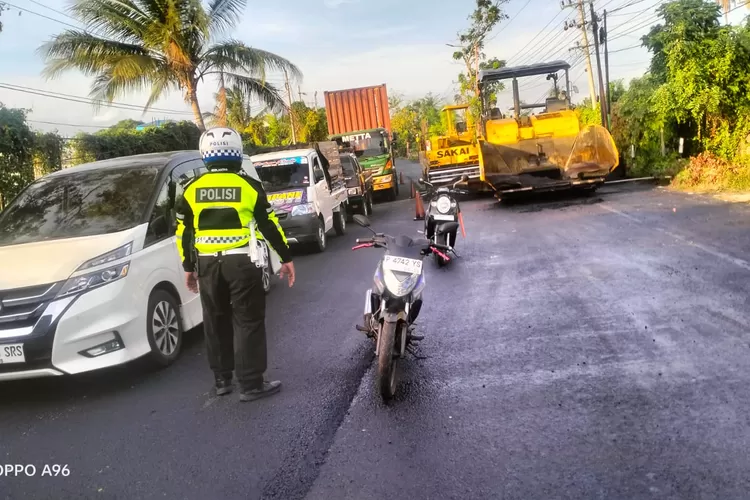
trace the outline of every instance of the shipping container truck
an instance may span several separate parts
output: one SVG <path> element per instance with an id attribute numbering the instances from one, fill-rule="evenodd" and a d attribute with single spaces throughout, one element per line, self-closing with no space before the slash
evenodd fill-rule
<path id="1" fill-rule="evenodd" d="M 372 174 L 374 193 L 384 195 L 387 199 L 395 200 L 399 192 L 398 175 L 395 165 L 394 144 L 397 139 L 396 134 L 391 132 L 391 127 L 386 84 L 382 85 L 324 92 L 328 126 L 329 140 L 336 141 L 342 149 L 351 148 L 355 153 L 361 165 Z"/>

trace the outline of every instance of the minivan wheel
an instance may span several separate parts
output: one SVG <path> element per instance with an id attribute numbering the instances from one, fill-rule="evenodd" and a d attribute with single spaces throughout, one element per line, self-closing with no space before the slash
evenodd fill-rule
<path id="1" fill-rule="evenodd" d="M 152 361 L 159 366 L 167 366 L 173 363 L 180 354 L 183 338 L 183 333 L 179 305 L 173 296 L 165 290 L 158 289 L 153 291 L 149 299 L 147 311 L 147 335 L 151 351 L 150 356 Z"/>
<path id="2" fill-rule="evenodd" d="M 346 225 L 347 209 L 346 205 L 342 203 L 339 208 L 339 212 L 334 213 L 334 221 L 333 225 L 336 233 L 339 236 L 343 236 L 346 232 Z"/>
<path id="3" fill-rule="evenodd" d="M 315 249 L 317 252 L 321 253 L 325 251 L 327 242 L 326 239 L 326 233 L 324 224 L 322 219 L 318 219 L 318 228 L 316 236 Z"/>

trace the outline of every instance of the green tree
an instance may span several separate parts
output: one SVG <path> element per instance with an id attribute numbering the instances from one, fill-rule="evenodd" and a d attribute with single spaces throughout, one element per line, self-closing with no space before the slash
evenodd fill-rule
<path id="1" fill-rule="evenodd" d="M 74 68 L 95 79 L 90 95 L 98 102 L 112 102 L 115 98 L 131 91 L 150 90 L 150 95 L 144 107 L 144 112 L 168 91 L 179 89 L 192 108 L 196 122 L 201 130 L 205 127 L 197 96 L 198 85 L 206 76 L 219 75 L 223 83 L 240 88 L 248 95 L 257 96 L 270 108 L 284 108 L 283 98 L 277 89 L 265 81 L 266 69 L 286 70 L 295 78 L 302 78 L 299 69 L 286 59 L 270 52 L 248 46 L 235 39 L 218 39 L 237 23 L 247 0 L 211 0 L 207 9 L 197 0 L 75 0 L 70 12 L 85 26 L 87 30 L 66 30 L 41 47 L 40 51 L 47 60 L 45 75 L 52 78 Z"/>
<path id="2" fill-rule="evenodd" d="M 34 139 L 33 156 L 33 160 L 34 174 L 36 178 L 61 169 L 63 160 L 63 155 L 65 148 L 65 139 L 55 132 L 49 132 L 45 133 L 37 132 Z"/>
<path id="3" fill-rule="evenodd" d="M 7 108 L 0 102 L 0 209 L 4 208 L 26 185 L 34 180 L 33 156 L 34 150 L 34 134 L 29 127 L 26 120 L 26 109 Z"/>
<path id="4" fill-rule="evenodd" d="M 144 125 L 145 122 L 131 119 L 125 119 L 119 121 L 115 124 L 110 127 L 109 126 L 109 130 L 133 130 L 139 126 Z"/>
<path id="5" fill-rule="evenodd" d="M 647 34 L 641 38 L 644 46 L 652 52 L 650 71 L 658 83 L 664 83 L 667 78 L 667 49 L 683 36 L 685 42 L 697 42 L 715 36 L 720 28 L 719 17 L 719 6 L 702 0 L 678 0 L 662 4 L 657 10 L 658 15 L 663 19 L 663 23 L 653 26 Z"/>
<path id="6" fill-rule="evenodd" d="M 505 66 L 505 62 L 495 58 L 486 62 L 486 55 L 483 51 L 487 37 L 497 24 L 508 17 L 501 9 L 501 5 L 507 3 L 508 0 L 476 0 L 476 8 L 468 18 L 471 23 L 468 29 L 458 34 L 460 45 L 458 50 L 454 52 L 453 59 L 464 63 L 466 70 L 458 75 L 459 93 L 456 97 L 462 102 L 470 104 L 470 112 L 473 123 L 479 124 L 480 104 L 480 94 L 478 78 L 478 72 L 482 69 L 493 69 Z M 504 87 L 498 82 L 488 89 L 491 95 L 490 100 Z"/>
<path id="7" fill-rule="evenodd" d="M 411 152 L 418 151 L 417 138 L 424 135 L 423 128 L 427 136 L 444 135 L 446 127 L 440 110 L 442 105 L 438 98 L 430 93 L 423 97 L 409 102 L 397 108 L 391 108 L 391 127 L 400 137 L 396 147 L 398 156 L 406 156 L 408 142 Z"/>

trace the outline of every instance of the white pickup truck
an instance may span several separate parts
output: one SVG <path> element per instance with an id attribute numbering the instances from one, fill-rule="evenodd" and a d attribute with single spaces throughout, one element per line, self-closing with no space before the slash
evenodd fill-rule
<path id="1" fill-rule="evenodd" d="M 327 245 L 327 233 L 333 229 L 340 236 L 346 233 L 347 203 L 348 196 L 336 142 L 322 142 L 302 147 L 300 145 L 275 148 L 270 152 L 251 155 L 251 160 L 264 186 L 269 201 L 273 207 L 290 244 L 312 244 L 318 252 L 323 252 Z"/>

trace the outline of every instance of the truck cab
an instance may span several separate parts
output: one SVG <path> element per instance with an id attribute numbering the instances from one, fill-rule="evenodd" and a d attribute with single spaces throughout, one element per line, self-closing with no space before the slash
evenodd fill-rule
<path id="1" fill-rule="evenodd" d="M 431 136 L 426 140 L 419 140 L 420 148 L 419 159 L 422 167 L 423 177 L 433 184 L 446 184 L 463 175 L 468 175 L 470 182 L 470 186 L 481 186 L 478 145 L 472 129 L 469 125 L 468 105 L 464 104 L 445 106 L 441 111 L 446 130 L 445 135 Z"/>
<path id="2" fill-rule="evenodd" d="M 376 128 L 329 136 L 329 140 L 335 141 L 342 151 L 347 150 L 352 150 L 360 163 L 365 170 L 372 174 L 373 182 L 373 189 L 376 193 L 381 193 L 391 200 L 395 200 L 399 192 L 398 177 L 395 165 L 395 159 L 393 153 L 393 143 L 396 139 L 391 140 L 389 132 L 384 128 Z"/>
<path id="3" fill-rule="evenodd" d="M 364 169 L 353 152 L 342 152 L 340 156 L 344 178 L 346 184 L 348 196 L 348 209 L 349 221 L 355 213 L 357 213 L 368 216 L 372 213 L 373 188 L 372 171 Z"/>
<path id="4" fill-rule="evenodd" d="M 337 235 L 345 234 L 347 211 L 347 190 L 340 171 L 340 162 L 337 170 L 331 169 L 331 162 L 316 148 L 304 148 L 302 149 L 288 149 L 253 155 L 250 158 L 262 182 L 268 198 L 290 243 L 312 244 L 318 252 L 323 252 L 327 246 L 327 233 L 333 229 Z"/>

